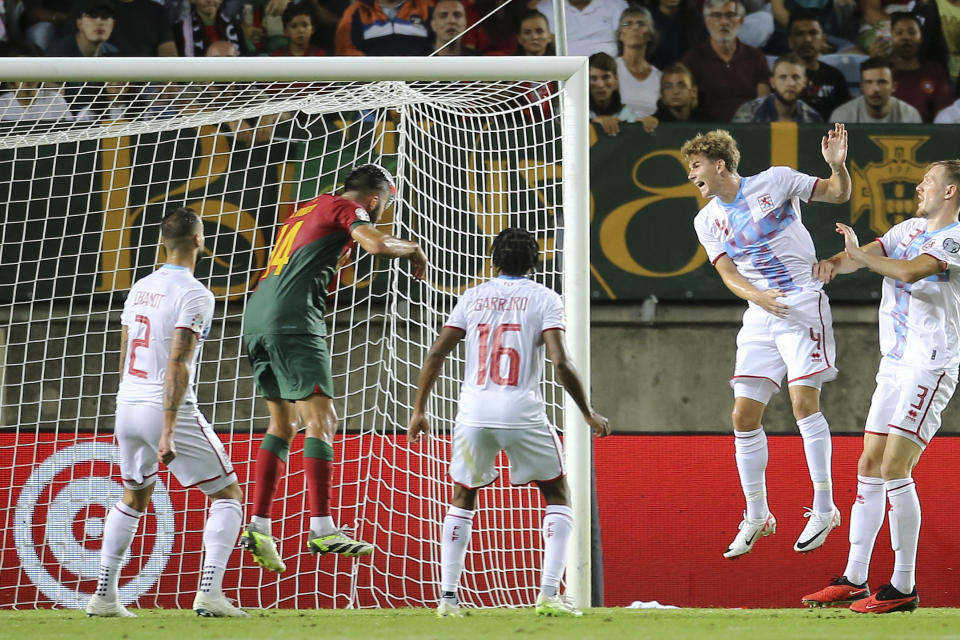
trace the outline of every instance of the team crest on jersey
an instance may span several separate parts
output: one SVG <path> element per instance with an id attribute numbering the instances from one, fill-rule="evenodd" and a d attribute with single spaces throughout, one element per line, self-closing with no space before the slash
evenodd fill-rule
<path id="1" fill-rule="evenodd" d="M 944 250 L 950 253 L 958 253 L 960 250 L 960 243 L 953 239 L 948 237 L 944 239 L 942 246 Z"/>
<path id="2" fill-rule="evenodd" d="M 357 218 L 363 221 L 368 222 L 370 221 L 369 215 L 365 209 L 359 207 L 354 211 Z"/>
<path id="3" fill-rule="evenodd" d="M 775 204 L 773 199 L 770 194 L 764 194 L 759 196 L 757 200 L 760 208 L 763 212 L 767 212 L 775 208 Z"/>

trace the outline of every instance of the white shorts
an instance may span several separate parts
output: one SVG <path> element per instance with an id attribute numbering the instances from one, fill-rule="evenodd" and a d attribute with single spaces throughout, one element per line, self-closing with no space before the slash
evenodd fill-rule
<path id="1" fill-rule="evenodd" d="M 834 379 L 838 371 L 835 364 L 836 350 L 832 325 L 832 316 L 827 296 L 821 291 L 798 291 L 782 299 L 790 308 L 788 318 L 778 318 L 751 303 L 743 316 L 743 325 L 737 337 L 737 349 L 735 370 L 730 382 L 732 388 L 738 378 L 767 379 L 779 389 L 786 374 L 788 385 L 810 386 L 819 389 L 823 383 Z"/>
<path id="2" fill-rule="evenodd" d="M 195 405 L 181 408 L 174 434 L 175 459 L 167 466 L 183 487 L 196 486 L 208 495 L 218 492 L 238 480 L 220 439 Z M 163 411 L 161 406 L 150 404 L 125 404 L 117 402 L 115 434 L 120 451 L 121 476 L 125 487 L 135 490 L 149 486 L 155 482 L 159 464 L 158 447 L 163 425 Z"/>
<path id="3" fill-rule="evenodd" d="M 472 490 L 493 483 L 499 475 L 495 465 L 500 450 L 505 451 L 510 463 L 510 480 L 512 485 L 520 485 L 535 481 L 552 481 L 564 476 L 565 470 L 562 447 L 554 427 L 548 423 L 540 427 L 516 428 L 500 428 L 467 426 L 458 423 L 455 427 L 453 439 L 453 452 L 449 473 L 453 481 Z"/>
<path id="4" fill-rule="evenodd" d="M 876 378 L 877 386 L 873 395 L 864 432 L 881 435 L 897 435 L 908 439 L 924 449 L 941 426 L 941 413 L 950 401 L 957 384 L 956 374 L 938 370 L 925 370 L 909 366 L 883 357 Z"/>

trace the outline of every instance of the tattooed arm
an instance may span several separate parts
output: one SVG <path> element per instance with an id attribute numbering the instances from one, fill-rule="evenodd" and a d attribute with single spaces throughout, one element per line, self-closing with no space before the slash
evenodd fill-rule
<path id="1" fill-rule="evenodd" d="M 163 428 L 158 449 L 161 461 L 165 464 L 169 464 L 176 456 L 173 440 L 178 411 L 181 405 L 189 383 L 189 367 L 192 360 L 197 343 L 197 336 L 191 330 L 179 328 L 174 331 L 171 349 L 170 358 L 167 365 L 163 387 Z"/>

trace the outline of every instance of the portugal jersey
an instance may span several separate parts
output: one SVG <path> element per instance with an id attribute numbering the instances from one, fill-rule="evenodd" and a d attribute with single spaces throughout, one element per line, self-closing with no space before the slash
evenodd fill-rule
<path id="1" fill-rule="evenodd" d="M 327 288 L 336 270 L 341 253 L 352 241 L 350 233 L 358 225 L 370 223 L 368 212 L 354 202 L 335 195 L 324 194 L 308 202 L 286 220 L 279 231 L 266 268 L 254 292 L 249 299 L 244 312 L 244 334 L 300 334 L 325 335 L 324 311 Z"/>
<path id="2" fill-rule="evenodd" d="M 699 239 L 713 265 L 723 255 L 728 255 L 742 275 L 758 290 L 780 289 L 786 293 L 802 290 L 820 290 L 823 284 L 813 278 L 812 271 L 816 256 L 812 238 L 801 221 L 800 200 L 810 201 L 818 179 L 786 167 L 772 167 L 756 175 L 742 178 L 734 203 L 725 203 L 715 196 L 696 216 L 694 224 Z"/>
<path id="3" fill-rule="evenodd" d="M 214 297 L 211 291 L 201 284 L 187 268 L 167 264 L 133 285 L 124 304 L 121 322 L 127 329 L 126 360 L 123 364 L 117 402 L 122 403 L 145 403 L 162 404 L 163 386 L 175 329 L 186 329 L 196 333 L 199 345 L 189 366 L 189 383 L 183 400 L 184 404 L 196 404 L 196 396 L 194 387 L 196 364 L 200 356 L 199 346 L 209 333 L 214 307 Z"/>
<path id="4" fill-rule="evenodd" d="M 879 240 L 886 255 L 895 259 L 910 260 L 922 254 L 928 254 L 940 262 L 943 271 L 911 284 L 887 277 L 883 279 L 881 303 L 879 310 L 880 346 L 884 356 L 909 365 L 926 369 L 956 370 L 960 362 L 960 227 L 957 223 L 933 232 L 926 232 L 927 220 L 920 218 L 914 218 L 895 225 Z"/>
<path id="5" fill-rule="evenodd" d="M 445 326 L 463 330 L 466 335 L 466 365 L 460 395 L 457 423 L 471 426 L 518 428 L 545 425 L 547 418 L 540 388 L 544 358 L 543 332 L 565 329 L 563 306 L 559 295 L 546 287 L 525 278 L 501 276 L 466 291 L 457 303 Z"/>

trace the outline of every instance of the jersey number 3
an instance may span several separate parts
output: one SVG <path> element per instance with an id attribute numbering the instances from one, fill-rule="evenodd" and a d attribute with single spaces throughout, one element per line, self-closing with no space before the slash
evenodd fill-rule
<path id="1" fill-rule="evenodd" d="M 491 346 L 491 324 L 478 324 L 479 337 L 478 378 L 476 383 L 480 386 L 485 385 L 489 371 L 490 380 L 497 385 L 506 386 L 517 386 L 519 381 L 520 354 L 516 349 L 503 346 L 503 336 L 508 332 L 518 332 L 522 329 L 520 324 L 500 324 L 493 331 Z M 508 359 L 508 373 L 506 377 L 501 376 L 501 361 L 504 357 Z"/>

